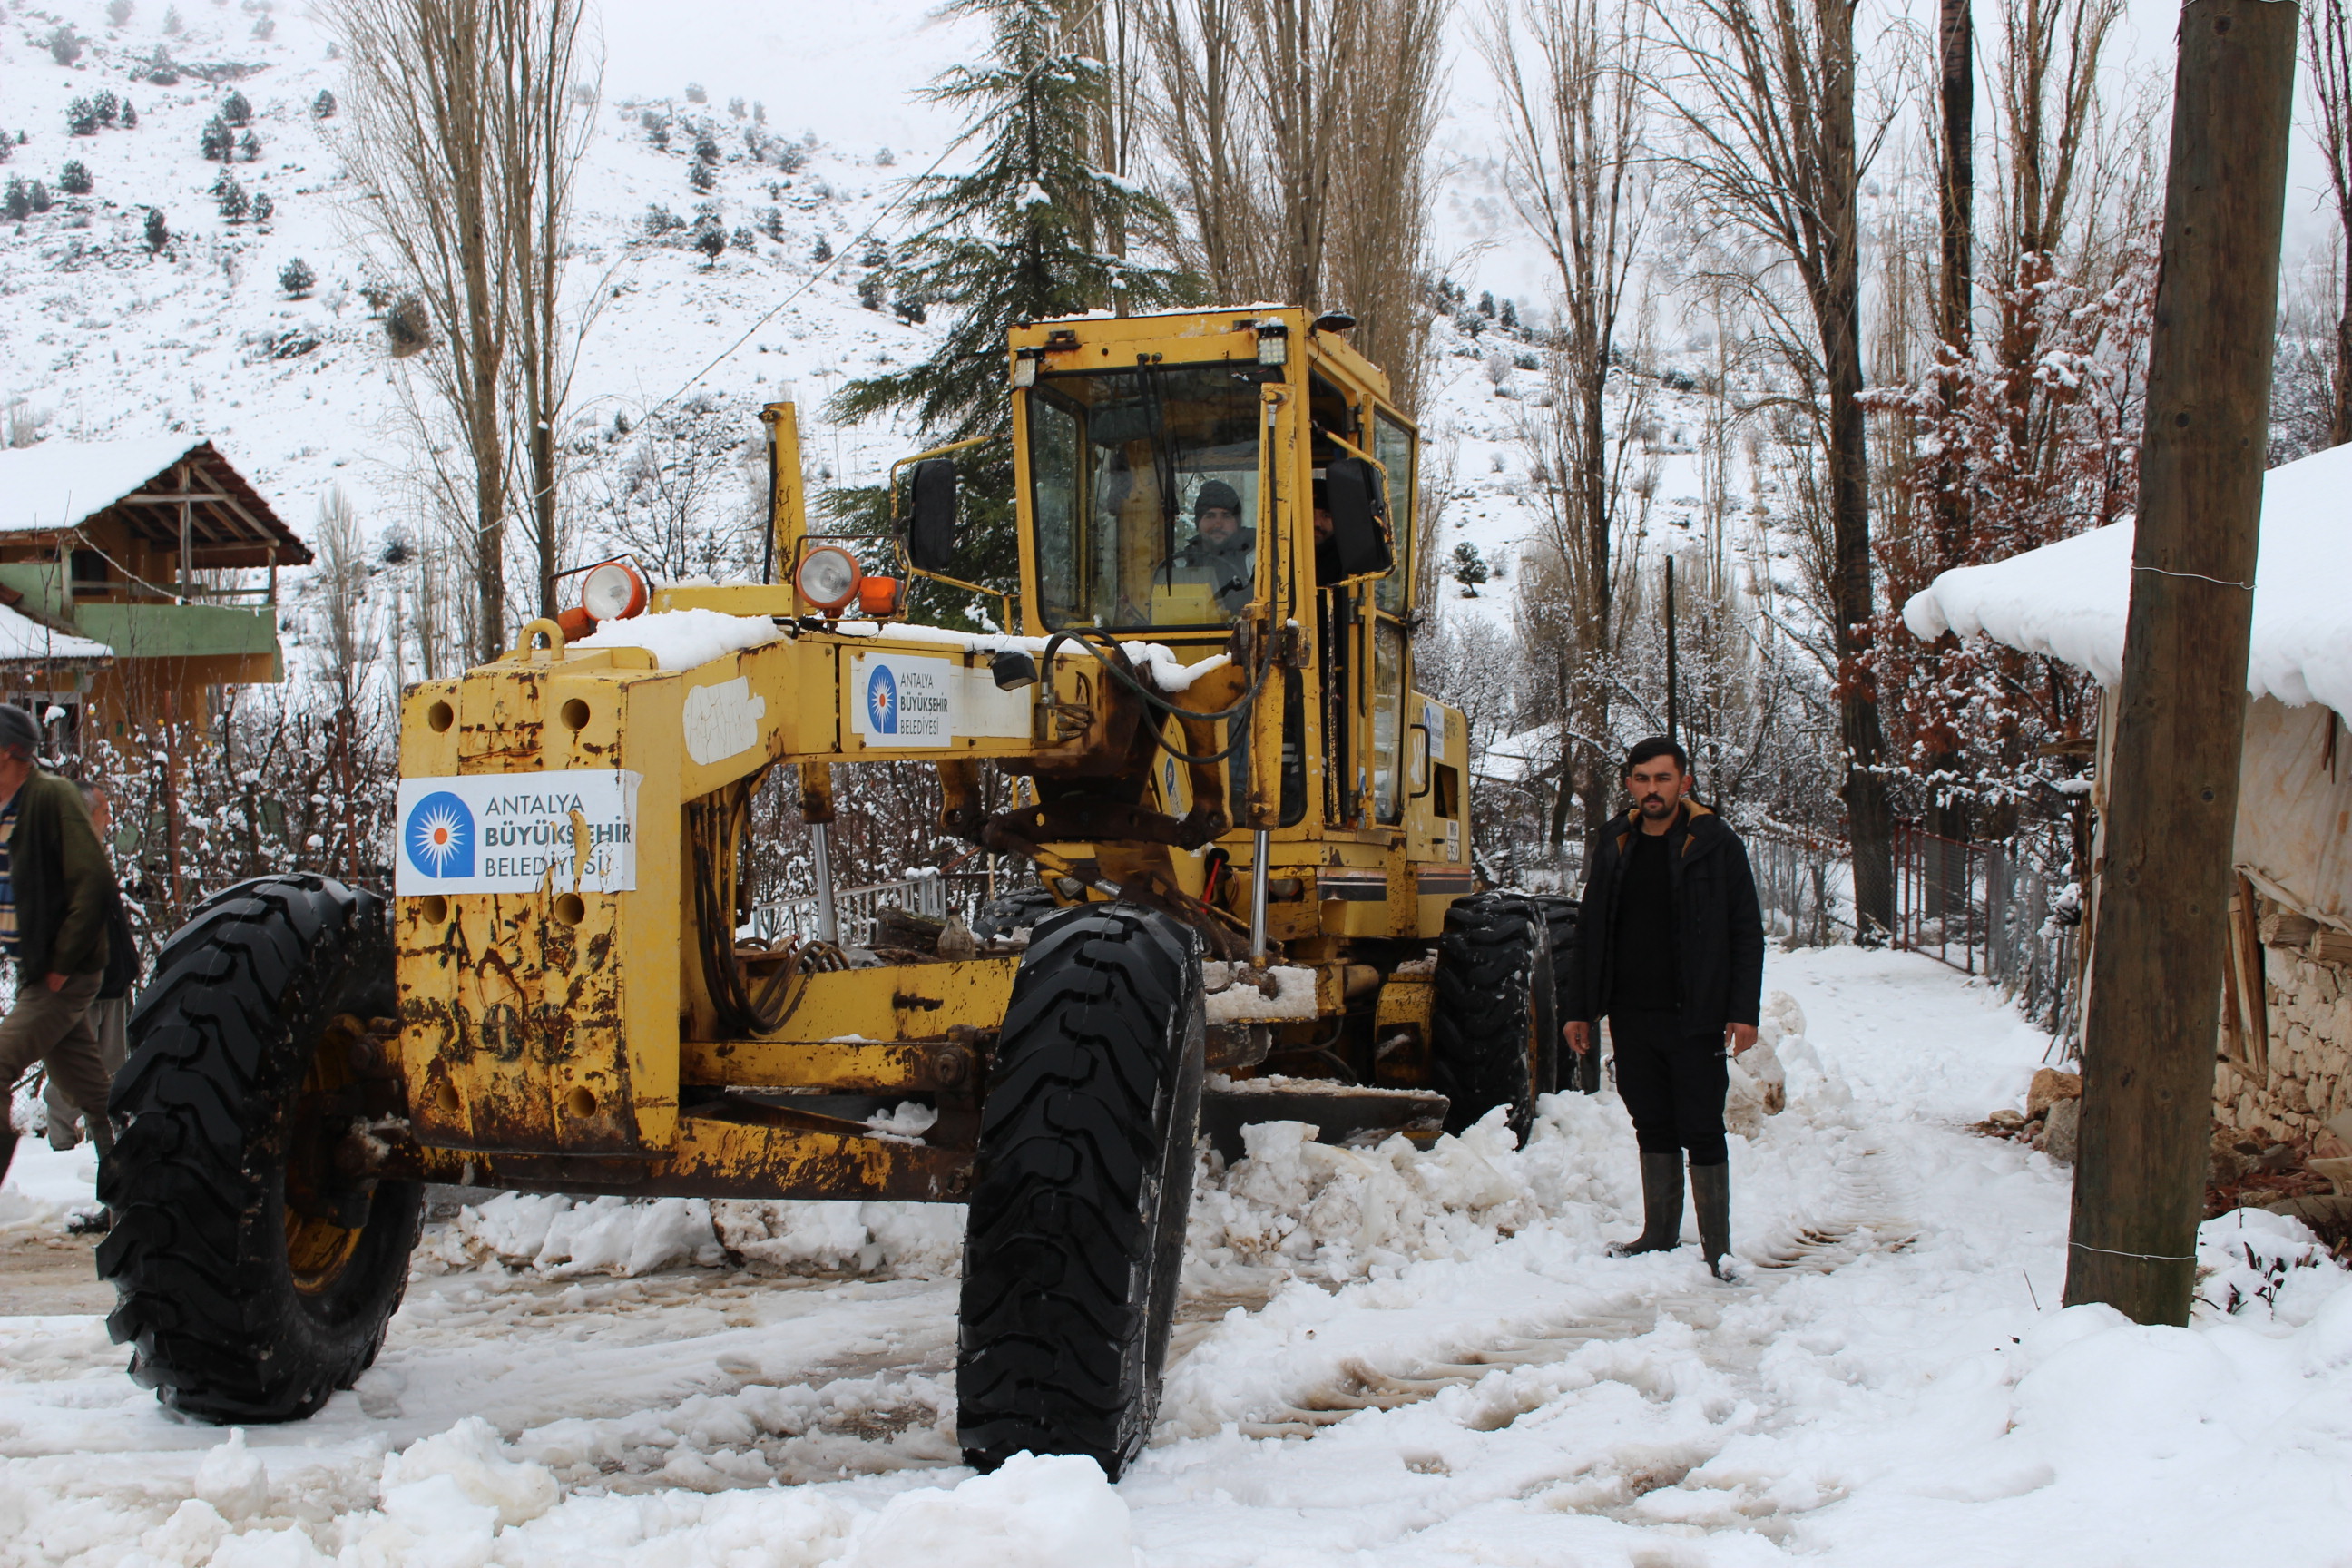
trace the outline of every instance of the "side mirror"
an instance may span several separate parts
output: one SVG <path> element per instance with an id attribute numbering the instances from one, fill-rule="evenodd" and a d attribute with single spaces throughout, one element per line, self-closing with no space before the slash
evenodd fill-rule
<path id="1" fill-rule="evenodd" d="M 908 561 L 918 571 L 945 573 L 954 561 L 957 541 L 958 473 L 951 458 L 931 458 L 915 465 L 911 470 L 906 548 Z"/>
<path id="2" fill-rule="evenodd" d="M 1326 489 L 1333 524 L 1332 541 L 1341 578 L 1386 575 L 1394 566 L 1392 546 L 1382 504 L 1381 473 L 1370 461 L 1351 457 L 1331 458 L 1325 466 Z"/>

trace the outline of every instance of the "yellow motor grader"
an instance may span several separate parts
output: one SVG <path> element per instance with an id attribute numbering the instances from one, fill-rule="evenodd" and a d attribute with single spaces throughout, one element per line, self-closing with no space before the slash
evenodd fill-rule
<path id="1" fill-rule="evenodd" d="M 770 405 L 772 582 L 651 586 L 625 561 L 587 572 L 579 609 L 527 626 L 505 658 L 404 693 L 392 896 L 302 874 L 251 880 L 209 898 L 166 946 L 135 1008 L 101 1194 L 115 1216 L 99 1264 L 120 1291 L 110 1332 L 134 1345 L 131 1375 L 190 1415 L 238 1423 L 305 1417 L 369 1366 L 403 1291 L 426 1183 L 575 1194 L 960 1202 L 967 1205 L 957 1397 L 962 1449 L 983 1468 L 1020 1450 L 1091 1454 L 1115 1477 L 1149 1433 L 1174 1310 L 1198 1137 L 1234 1149 L 1243 1123 L 1302 1118 L 1330 1138 L 1437 1135 L 1501 1108 L 1521 1131 L 1557 1074 L 1553 948 L 1572 939 L 1564 902 L 1475 890 L 1464 715 L 1412 689 L 1417 435 L 1338 317 L 1258 308 L 1026 324 L 1008 342 L 1021 575 L 990 636 L 908 624 L 907 586 L 953 564 L 960 515 L 953 448 L 894 466 L 890 539 L 810 531 L 791 405 Z M 940 930 L 902 919 L 884 940 L 845 920 L 832 889 L 833 770 L 883 762 L 937 767 L 945 830 L 1035 868 L 1035 887 Z M 788 940 L 754 941 L 745 858 L 753 794 L 791 768 L 814 849 L 815 916 Z M 983 763 L 1015 780 L 1011 805 L 989 810 Z"/>

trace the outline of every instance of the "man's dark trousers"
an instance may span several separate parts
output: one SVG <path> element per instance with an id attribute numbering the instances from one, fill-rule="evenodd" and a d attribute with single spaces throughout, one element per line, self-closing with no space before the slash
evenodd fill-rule
<path id="1" fill-rule="evenodd" d="M 1727 1083 L 1726 1047 L 1720 1031 L 1694 1036 L 1682 1033 L 1678 1016 L 1670 1012 L 1617 1012 L 1609 1017 L 1617 1089 L 1633 1121 L 1639 1148 L 1644 1153 L 1672 1154 L 1685 1149 L 1694 1166 L 1720 1164 L 1728 1161 L 1723 1116 Z"/>

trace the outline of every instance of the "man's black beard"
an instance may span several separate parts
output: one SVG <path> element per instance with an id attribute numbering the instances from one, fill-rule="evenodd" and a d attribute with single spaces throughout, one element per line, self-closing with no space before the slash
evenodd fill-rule
<path id="1" fill-rule="evenodd" d="M 1675 803 L 1667 802 L 1661 797 L 1647 797 L 1637 803 L 1637 808 L 1643 816 L 1654 820 L 1671 816 L 1675 809 Z M 1659 809 L 1653 810 L 1654 803 Z"/>

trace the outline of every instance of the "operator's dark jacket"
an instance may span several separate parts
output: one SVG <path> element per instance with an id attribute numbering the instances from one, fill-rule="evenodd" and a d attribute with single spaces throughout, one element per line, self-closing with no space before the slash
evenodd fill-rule
<path id="1" fill-rule="evenodd" d="M 26 976 L 98 973 L 109 968 L 109 917 L 114 896 L 113 877 L 76 784 L 37 768 L 19 789 L 9 847 L 9 872 L 17 922 L 20 973 Z"/>
<path id="2" fill-rule="evenodd" d="M 1666 836 L 1674 925 L 1675 993 L 1682 1034 L 1718 1036 L 1727 1023 L 1755 1024 L 1759 1021 L 1764 943 L 1759 903 L 1743 844 L 1719 816 L 1695 802 L 1685 802 Z M 1591 1023 L 1602 1016 L 1607 1005 L 1616 947 L 1615 920 L 1627 855 L 1638 828 L 1638 814 L 1631 809 L 1603 834 L 1588 878 L 1577 930 L 1575 984 L 1570 996 L 1567 1021 Z"/>

